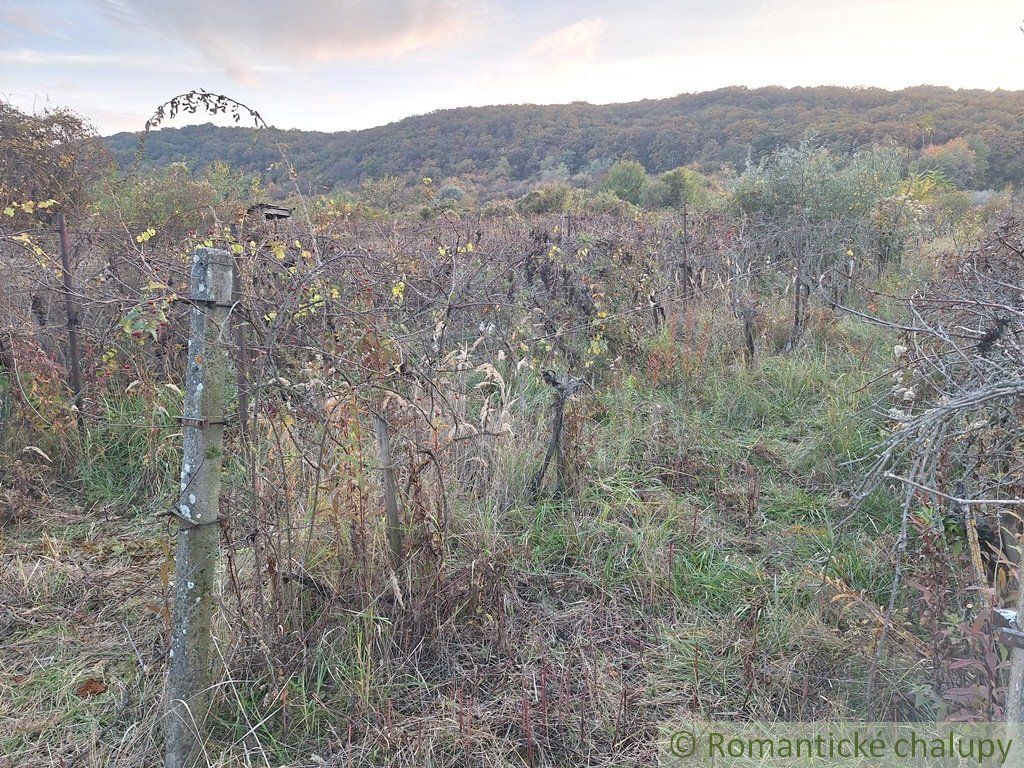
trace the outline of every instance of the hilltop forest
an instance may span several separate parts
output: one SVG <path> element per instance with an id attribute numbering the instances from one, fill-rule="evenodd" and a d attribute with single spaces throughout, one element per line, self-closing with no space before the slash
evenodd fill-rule
<path id="1" fill-rule="evenodd" d="M 252 129 L 203 125 L 161 130 L 148 136 L 144 160 L 154 167 L 182 161 L 199 168 L 220 160 L 239 170 L 261 174 L 270 185 L 287 185 L 289 168 L 282 163 L 278 144 L 283 143 L 305 192 L 325 193 L 354 186 L 366 179 L 394 175 L 416 183 L 423 177 L 454 180 L 463 189 L 476 188 L 489 198 L 521 190 L 522 182 L 558 180 L 582 187 L 593 183 L 616 160 L 633 159 L 654 175 L 693 164 L 706 173 L 716 173 L 724 166 L 741 172 L 748 159 L 756 163 L 780 146 L 796 144 L 810 135 L 837 153 L 846 154 L 873 144 L 891 141 L 916 151 L 950 144 L 952 152 L 971 153 L 962 183 L 974 189 L 999 189 L 1024 177 L 1024 146 L 1022 140 L 1024 92 L 965 90 L 922 86 L 893 92 L 875 88 L 726 88 L 708 92 L 621 104 L 513 105 L 442 110 L 366 130 L 331 133 L 295 130 L 269 131 L 255 140 Z M 138 147 L 138 134 L 120 133 L 105 140 L 122 165 L 134 162 Z"/>

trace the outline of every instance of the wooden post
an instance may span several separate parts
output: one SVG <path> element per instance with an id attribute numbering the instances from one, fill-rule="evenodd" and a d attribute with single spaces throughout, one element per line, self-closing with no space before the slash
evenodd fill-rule
<path id="1" fill-rule="evenodd" d="M 805 267 L 803 257 L 802 243 L 798 249 L 795 260 L 794 277 L 794 285 L 795 289 L 793 306 L 794 310 L 793 326 L 785 346 L 785 351 L 789 352 L 795 349 L 802 335 L 806 318 L 807 306 L 810 295 L 810 286 L 805 279 Z"/>
<path id="2" fill-rule="evenodd" d="M 688 207 L 687 202 L 684 198 L 682 211 L 683 221 L 683 240 L 682 244 L 683 258 L 683 275 L 684 281 L 682 297 L 685 301 L 691 298 L 691 268 L 689 259 L 688 234 Z"/>
<path id="3" fill-rule="evenodd" d="M 234 262 L 232 292 L 233 307 L 232 308 L 236 363 L 238 400 L 237 407 L 240 433 L 243 441 L 248 438 L 250 429 L 249 414 L 248 350 L 247 346 L 246 321 L 241 312 L 241 303 L 243 291 L 241 255 L 235 255 Z"/>
<path id="4" fill-rule="evenodd" d="M 744 339 L 744 359 L 746 364 L 749 365 L 753 363 L 755 355 L 755 311 L 752 305 L 744 308 L 741 314 L 743 323 Z"/>
<path id="5" fill-rule="evenodd" d="M 80 431 L 84 428 L 83 393 L 81 375 L 81 356 L 78 335 L 78 314 L 74 296 L 74 282 L 71 270 L 69 240 L 66 219 L 63 213 L 56 213 L 59 233 L 62 270 L 62 282 L 67 320 L 69 356 L 73 400 L 76 410 L 76 419 Z"/>
<path id="6" fill-rule="evenodd" d="M 583 379 L 572 377 L 567 374 L 558 374 L 546 369 L 543 373 L 544 380 L 554 389 L 554 397 L 552 403 L 552 432 L 542 464 L 531 482 L 531 496 L 535 500 L 539 495 L 545 474 L 552 458 L 556 459 L 556 476 L 557 490 L 560 492 L 564 490 L 567 475 L 567 471 L 562 441 L 564 422 L 564 413 L 566 402 L 581 389 L 584 383 Z"/>
<path id="7" fill-rule="evenodd" d="M 203 725 L 208 709 L 212 654 L 211 623 L 220 535 L 219 512 L 226 379 L 230 333 L 228 318 L 232 294 L 232 257 L 227 251 L 200 247 L 194 255 L 191 276 L 192 319 L 188 348 L 183 421 L 184 446 L 179 501 L 175 511 L 179 524 L 175 569 L 175 598 L 168 677 L 168 714 L 166 722 L 166 768 L 182 768 L 194 764 L 200 755 Z"/>
<path id="8" fill-rule="evenodd" d="M 395 569 L 400 567 L 403 559 L 402 548 L 402 530 L 398 503 L 396 483 L 387 422 L 381 413 L 374 413 L 374 425 L 379 451 L 380 461 L 382 466 L 385 509 L 387 525 L 387 535 Z"/>

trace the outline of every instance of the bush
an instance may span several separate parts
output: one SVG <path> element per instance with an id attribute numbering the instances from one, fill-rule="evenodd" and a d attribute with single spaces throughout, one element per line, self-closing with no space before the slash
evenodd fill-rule
<path id="1" fill-rule="evenodd" d="M 465 197 L 465 192 L 459 187 L 452 184 L 448 184 L 439 189 L 435 198 L 438 203 L 460 203 Z"/>
<path id="2" fill-rule="evenodd" d="M 685 203 L 700 208 L 706 208 L 710 202 L 712 188 L 710 179 L 697 171 L 688 168 L 680 167 L 664 173 L 660 179 L 668 188 L 668 197 L 667 206 L 679 208 Z"/>
<path id="3" fill-rule="evenodd" d="M 642 202 L 644 191 L 649 182 L 646 171 L 640 163 L 635 161 L 620 161 L 614 164 L 609 171 L 604 187 L 621 199 L 639 206 Z"/>
<path id="4" fill-rule="evenodd" d="M 650 183 L 644 188 L 641 201 L 644 208 L 652 209 L 667 208 L 673 205 L 672 200 L 672 188 L 664 181 L 660 179 Z"/>
<path id="5" fill-rule="evenodd" d="M 524 213 L 565 213 L 571 205 L 575 196 L 573 189 L 566 184 L 548 184 L 529 192 L 517 201 L 517 209 Z"/>
<path id="6" fill-rule="evenodd" d="M 610 191 L 604 190 L 585 196 L 581 201 L 581 213 L 624 215 L 631 213 L 633 206 L 628 202 L 620 198 Z"/>

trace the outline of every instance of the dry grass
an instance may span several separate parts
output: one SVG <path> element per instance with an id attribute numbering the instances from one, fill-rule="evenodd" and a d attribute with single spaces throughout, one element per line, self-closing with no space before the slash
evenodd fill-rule
<path id="1" fill-rule="evenodd" d="M 644 764 L 653 758 L 653 744 L 642 724 L 650 719 L 645 693 L 653 684 L 658 652 L 656 626 L 639 612 L 577 578 L 536 574 L 497 577 L 499 615 L 471 610 L 437 629 L 437 642 L 419 644 L 406 654 L 381 646 L 365 702 L 353 702 L 347 717 L 328 724 L 324 748 L 335 748 L 343 764 L 374 764 L 387 752 L 391 764 L 508 765 L 588 757 L 590 764 Z M 155 520 L 95 519 L 83 512 L 40 507 L 30 519 L 5 529 L 0 551 L 4 641 L 0 655 L 0 744 L 5 766 L 145 766 L 160 762 L 156 734 L 164 664 L 164 526 Z M 236 737 L 214 744 L 213 765 L 280 764 L 271 754 L 279 745 L 264 745 L 267 729 L 257 725 Z M 222 678 L 221 714 L 245 720 L 245 701 L 259 681 L 236 678 L 229 672 Z M 468 605 L 466 590 L 455 587 L 440 599 L 464 608 Z M 316 764 L 315 747 L 304 738 L 306 757 L 294 765 Z M 283 707 L 263 701 L 274 720 L 280 719 Z M 370 617 L 368 610 L 351 619 L 353 626 Z M 322 650 L 334 654 L 329 635 Z M 333 659 L 336 674 L 343 662 Z"/>
<path id="2" fill-rule="evenodd" d="M 660 726 L 686 714 L 747 720 L 856 719 L 868 711 L 865 690 L 890 584 L 898 520 L 887 497 L 845 524 L 853 460 L 865 454 L 878 436 L 865 386 L 885 356 L 885 341 L 848 323 L 814 316 L 804 348 L 785 356 L 762 351 L 756 365 L 745 366 L 723 339 L 681 348 L 668 334 L 647 341 L 643 353 L 659 376 L 617 370 L 571 405 L 567 420 L 574 479 L 566 496 L 527 501 L 521 491 L 540 457 L 549 418 L 548 396 L 533 371 L 511 372 L 500 390 L 513 433 L 449 453 L 443 482 L 405 465 L 403 491 L 413 568 L 392 580 L 386 562 L 377 473 L 356 405 L 324 422 L 310 386 L 291 397 L 303 420 L 254 445 L 254 477 L 230 438 L 224 509 L 232 511 L 216 637 L 220 655 L 203 763 L 219 768 L 289 766 L 648 766 L 655 762 Z M 60 765 L 131 768 L 160 764 L 167 599 L 174 528 L 148 509 L 160 507 L 177 446 L 175 430 L 130 431 L 147 404 L 112 395 L 91 437 L 108 449 L 82 452 L 79 485 L 57 493 L 58 468 L 6 486 L 21 507 L 0 530 L 0 720 L 0 752 L 12 768 Z M 940 691 L 930 693 L 922 639 L 904 624 L 913 596 L 904 589 L 876 692 L 887 717 L 928 718 L 941 706 Z M 395 442 L 411 456 L 415 440 L 432 445 L 410 421 Z M 328 451 L 313 450 L 328 427 L 338 439 Z M 694 326 L 715 328 L 710 312 Z M 258 435 L 274 434 L 266 415 Z"/>
<path id="3" fill-rule="evenodd" d="M 432 589 L 416 607 L 400 605 L 387 587 L 362 595 L 335 573 L 333 593 L 306 589 L 295 596 L 302 626 L 278 633 L 249 612 L 251 584 L 243 574 L 240 601 L 227 576 L 219 616 L 221 661 L 204 761 L 211 766 L 531 766 L 554 765 L 647 766 L 655 761 L 659 726 L 685 713 L 740 719 L 806 719 L 855 716 L 864 711 L 863 688 L 871 661 L 893 530 L 884 516 L 846 532 L 835 563 L 826 563 L 841 497 L 820 490 L 796 469 L 813 453 L 836 450 L 828 412 L 800 415 L 799 400 L 831 391 L 833 377 L 811 352 L 797 362 L 770 362 L 751 378 L 729 368 L 665 389 L 625 380 L 578 403 L 581 476 L 574 496 L 499 511 L 498 496 L 452 496 L 449 551 Z M 0 652 L 0 751 L 12 766 L 145 766 L 159 764 L 169 530 L 157 516 L 101 517 L 72 504 L 72 493 L 0 529 L 0 601 L 5 605 Z M 924 677 L 919 640 L 904 632 L 882 672 L 880 693 L 898 709 Z M 520 441 L 492 456 L 493 487 L 513 486 L 538 446 Z M 242 541 L 236 551 L 238 567 L 250 569 L 253 558 Z M 383 532 L 371 527 L 371 549 L 380 548 Z M 770 401 L 764 398 L 765 381 L 775 388 Z"/>
<path id="4" fill-rule="evenodd" d="M 145 764 L 152 748 L 154 717 L 161 687 L 164 601 L 161 574 L 166 558 L 162 524 L 155 520 L 101 519 L 73 508 L 47 504 L 36 507 L 26 521 L 0 530 L 0 602 L 4 607 L 0 625 L 0 751 L 10 766 Z"/>

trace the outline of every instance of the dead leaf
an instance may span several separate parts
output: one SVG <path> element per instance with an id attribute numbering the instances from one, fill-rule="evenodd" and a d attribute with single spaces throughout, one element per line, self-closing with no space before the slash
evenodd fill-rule
<path id="1" fill-rule="evenodd" d="M 106 691 L 107 687 L 103 682 L 90 678 L 79 686 L 76 690 L 76 694 L 80 697 L 83 698 L 100 694 Z"/>

